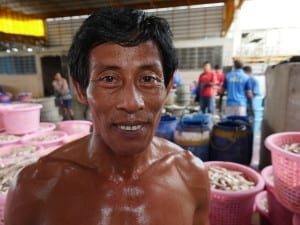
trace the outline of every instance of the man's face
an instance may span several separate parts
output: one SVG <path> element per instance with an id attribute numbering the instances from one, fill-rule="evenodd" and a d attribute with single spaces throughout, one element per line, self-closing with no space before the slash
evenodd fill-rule
<path id="1" fill-rule="evenodd" d="M 204 65 L 204 71 L 206 72 L 210 72 L 211 70 L 211 65 L 208 63 Z"/>
<path id="2" fill-rule="evenodd" d="M 54 76 L 54 79 L 58 81 L 61 77 L 60 73 L 56 73 Z"/>
<path id="3" fill-rule="evenodd" d="M 100 141 L 116 154 L 121 155 L 132 155 L 144 151 L 149 145 L 156 130 L 160 117 L 160 112 L 168 91 L 164 84 L 163 68 L 160 55 L 156 46 L 153 42 L 149 41 L 133 47 L 123 47 L 119 45 L 111 43 L 102 44 L 91 50 L 89 60 L 89 67 L 90 81 L 88 86 L 86 95 L 88 103 L 90 107 L 92 119 L 94 123 L 94 134 L 98 137 Z"/>

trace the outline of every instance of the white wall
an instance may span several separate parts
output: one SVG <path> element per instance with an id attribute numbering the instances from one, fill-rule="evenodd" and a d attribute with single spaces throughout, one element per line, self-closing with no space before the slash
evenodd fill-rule
<path id="1" fill-rule="evenodd" d="M 237 12 L 233 23 L 227 36 L 234 38 L 234 47 L 233 54 L 237 56 L 258 56 L 291 55 L 300 54 L 300 45 L 298 43 L 300 39 L 300 15 L 299 11 L 300 5 L 300 0 L 246 0 L 242 6 Z M 261 42 L 255 43 L 250 42 L 257 38 L 262 38 Z M 242 33 L 250 33 L 246 38 L 241 38 Z"/>

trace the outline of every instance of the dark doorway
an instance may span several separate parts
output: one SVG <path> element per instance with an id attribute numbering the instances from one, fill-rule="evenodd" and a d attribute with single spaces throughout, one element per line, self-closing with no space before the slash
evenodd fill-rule
<path id="1" fill-rule="evenodd" d="M 59 56 L 46 56 L 41 58 L 42 72 L 43 81 L 44 89 L 44 96 L 49 96 L 54 95 L 54 91 L 52 87 L 52 83 L 54 74 L 57 72 L 61 72 L 64 77 L 64 75 L 62 69 L 61 57 Z"/>

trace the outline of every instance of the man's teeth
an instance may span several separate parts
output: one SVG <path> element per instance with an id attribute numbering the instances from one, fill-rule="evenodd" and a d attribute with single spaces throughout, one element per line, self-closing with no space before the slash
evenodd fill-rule
<path id="1" fill-rule="evenodd" d="M 130 126 L 121 125 L 118 127 L 122 130 L 130 131 L 134 131 L 138 130 L 142 128 L 142 125 L 138 125 Z"/>

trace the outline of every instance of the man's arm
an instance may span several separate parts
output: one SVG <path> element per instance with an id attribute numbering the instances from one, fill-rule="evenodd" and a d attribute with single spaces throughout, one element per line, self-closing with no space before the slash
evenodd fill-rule
<path id="1" fill-rule="evenodd" d="M 198 187 L 196 187 L 194 195 L 197 200 L 197 207 L 195 211 L 193 225 L 209 225 L 209 217 L 210 195 L 210 184 L 207 171 L 203 166 L 203 165 L 200 166 L 198 162 L 194 162 L 195 164 L 191 166 L 194 167 L 194 171 L 195 175 L 194 179 L 195 185 L 196 183 Z"/>
<path id="2" fill-rule="evenodd" d="M 209 225 L 209 217 L 208 219 L 210 200 L 210 184 L 207 170 L 201 160 L 188 151 L 186 151 L 182 154 L 184 154 L 183 159 L 177 162 L 180 168 L 179 172 L 181 176 L 185 182 L 187 187 L 189 191 L 192 195 L 195 200 L 195 208 L 193 221 L 193 225 Z"/>
<path id="3" fill-rule="evenodd" d="M 253 90 L 252 92 L 253 86 L 251 80 L 252 79 L 248 79 L 245 85 L 245 89 L 247 97 L 249 98 L 253 98 Z"/>
<path id="4" fill-rule="evenodd" d="M 36 188 L 34 184 L 34 170 L 32 166 L 27 167 L 21 171 L 12 183 L 7 196 L 5 208 L 5 213 L 4 217 L 5 225 L 40 225 L 39 219 L 40 211 L 45 203 L 40 200 L 36 196 L 40 194 Z"/>
<path id="5" fill-rule="evenodd" d="M 68 84 L 66 79 L 63 79 L 63 83 L 61 91 L 61 94 L 65 94 L 67 92 L 68 88 Z"/>

